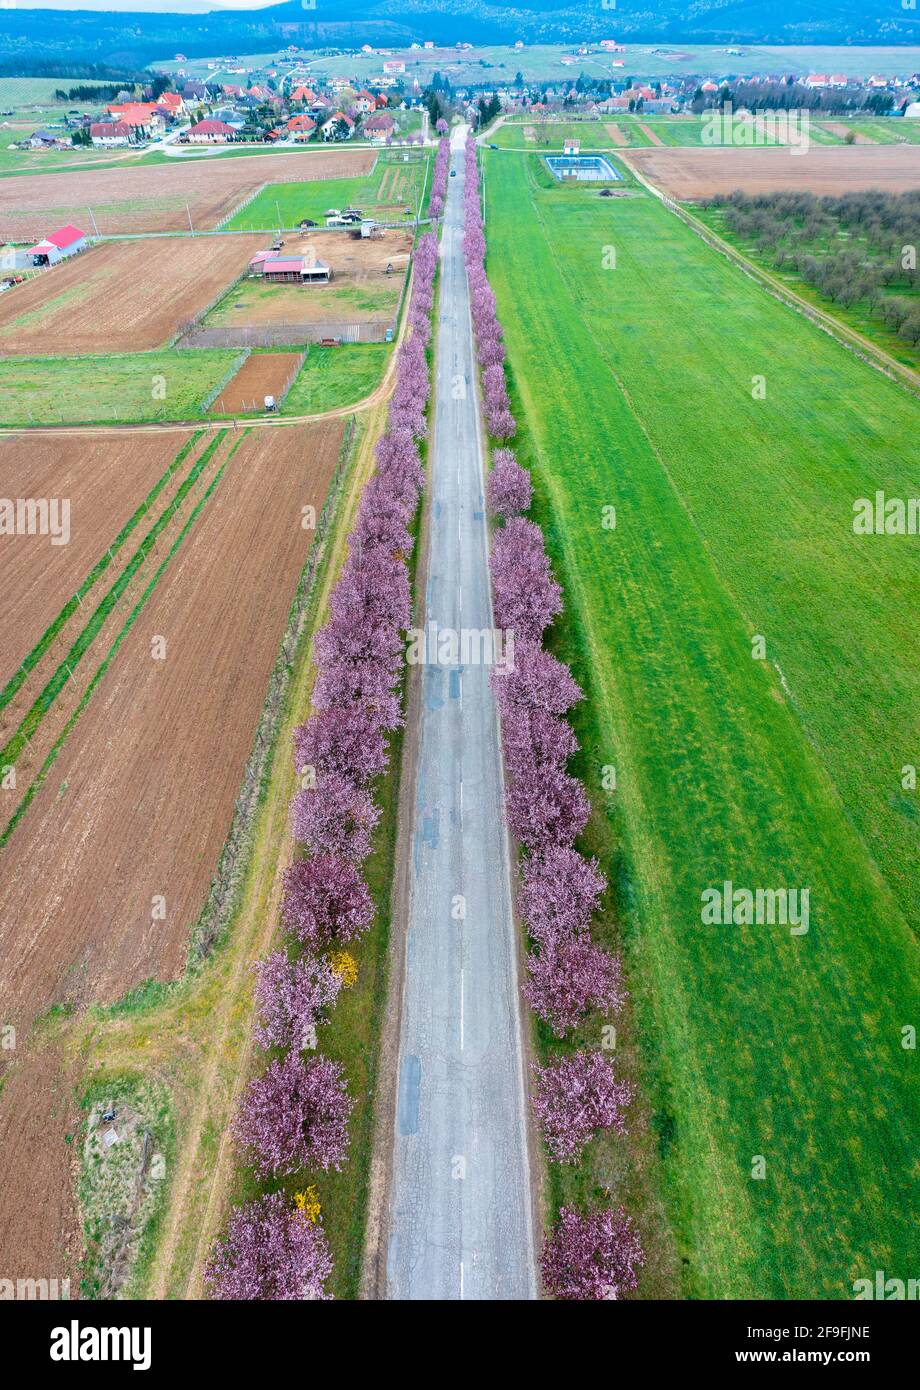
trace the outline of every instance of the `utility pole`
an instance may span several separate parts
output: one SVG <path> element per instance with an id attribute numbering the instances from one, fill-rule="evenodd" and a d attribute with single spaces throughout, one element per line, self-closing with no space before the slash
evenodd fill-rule
<path id="1" fill-rule="evenodd" d="M 95 217 L 91 208 L 92 207 L 88 207 L 89 216 L 92 222 L 95 237 L 99 235 Z"/>
<path id="2" fill-rule="evenodd" d="M 195 235 L 192 218 L 189 205 L 190 204 L 186 203 L 186 208 L 187 216 L 191 234 L 194 236 Z"/>

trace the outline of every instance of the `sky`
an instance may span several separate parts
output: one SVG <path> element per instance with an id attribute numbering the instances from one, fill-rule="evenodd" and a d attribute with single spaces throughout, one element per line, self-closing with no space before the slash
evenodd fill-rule
<path id="1" fill-rule="evenodd" d="M 265 8 L 272 4 L 277 4 L 280 0 L 0 0 L 0 10 L 32 9 L 79 10 L 142 13 L 176 13 L 189 14 L 204 13 L 215 10 L 251 10 Z"/>

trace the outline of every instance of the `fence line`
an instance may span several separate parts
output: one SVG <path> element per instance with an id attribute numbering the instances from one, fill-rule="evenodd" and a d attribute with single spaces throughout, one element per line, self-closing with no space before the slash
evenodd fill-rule
<path id="1" fill-rule="evenodd" d="M 288 323 L 231 327 L 192 328 L 177 345 L 181 349 L 206 348 L 240 348 L 279 347 L 319 342 L 328 337 L 346 343 L 378 343 L 386 341 L 386 334 L 393 326 L 388 322 L 346 323 L 339 321 Z"/>

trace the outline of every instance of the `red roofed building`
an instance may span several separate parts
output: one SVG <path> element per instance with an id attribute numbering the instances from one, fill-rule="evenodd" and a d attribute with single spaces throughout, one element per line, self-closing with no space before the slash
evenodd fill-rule
<path id="1" fill-rule="evenodd" d="M 382 112 L 368 118 L 364 123 L 363 128 L 364 133 L 376 143 L 382 143 L 393 134 L 395 127 L 395 122 L 391 116 Z"/>
<path id="2" fill-rule="evenodd" d="M 182 96 L 178 93 L 170 91 L 164 91 L 157 100 L 157 104 L 169 113 L 171 116 L 176 117 L 184 111 L 185 105 Z"/>
<path id="3" fill-rule="evenodd" d="M 363 89 L 357 93 L 352 105 L 362 115 L 367 114 L 374 111 L 376 107 L 376 99 L 371 93 Z"/>
<path id="4" fill-rule="evenodd" d="M 354 132 L 355 123 L 353 119 L 343 112 L 336 112 L 322 124 L 321 129 L 325 140 L 334 139 L 350 138 Z"/>
<path id="5" fill-rule="evenodd" d="M 308 115 L 298 115 L 288 120 L 286 128 L 291 138 L 298 141 L 305 141 L 309 140 L 316 128 L 316 124 Z"/>
<path id="6" fill-rule="evenodd" d="M 313 103 L 316 99 L 316 93 L 307 87 L 300 85 L 291 95 L 290 100 L 293 102 L 301 102 L 308 105 Z"/>
<path id="7" fill-rule="evenodd" d="M 236 133 L 232 127 L 223 121 L 215 119 L 205 119 L 190 127 L 185 136 L 187 142 L 195 144 L 204 144 L 227 143 L 235 138 Z"/>
<path id="8" fill-rule="evenodd" d="M 105 148 L 126 145 L 132 142 L 134 128 L 124 121 L 111 121 L 109 122 L 91 122 L 89 129 L 92 142 L 94 146 Z"/>
<path id="9" fill-rule="evenodd" d="M 31 248 L 34 265 L 53 265 L 63 259 L 79 252 L 86 248 L 86 234 L 71 223 L 48 235 L 48 236 Z"/>

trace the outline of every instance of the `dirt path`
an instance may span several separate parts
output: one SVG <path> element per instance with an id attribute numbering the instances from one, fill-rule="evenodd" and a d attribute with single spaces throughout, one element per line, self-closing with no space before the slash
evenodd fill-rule
<path id="1" fill-rule="evenodd" d="M 658 134 L 650 127 L 647 124 L 639 123 L 638 127 L 648 138 L 653 146 L 663 146 L 664 143 Z"/>
<path id="2" fill-rule="evenodd" d="M 607 123 L 605 128 L 616 146 L 621 147 L 627 147 L 630 142 L 621 127 L 614 123 Z"/>

